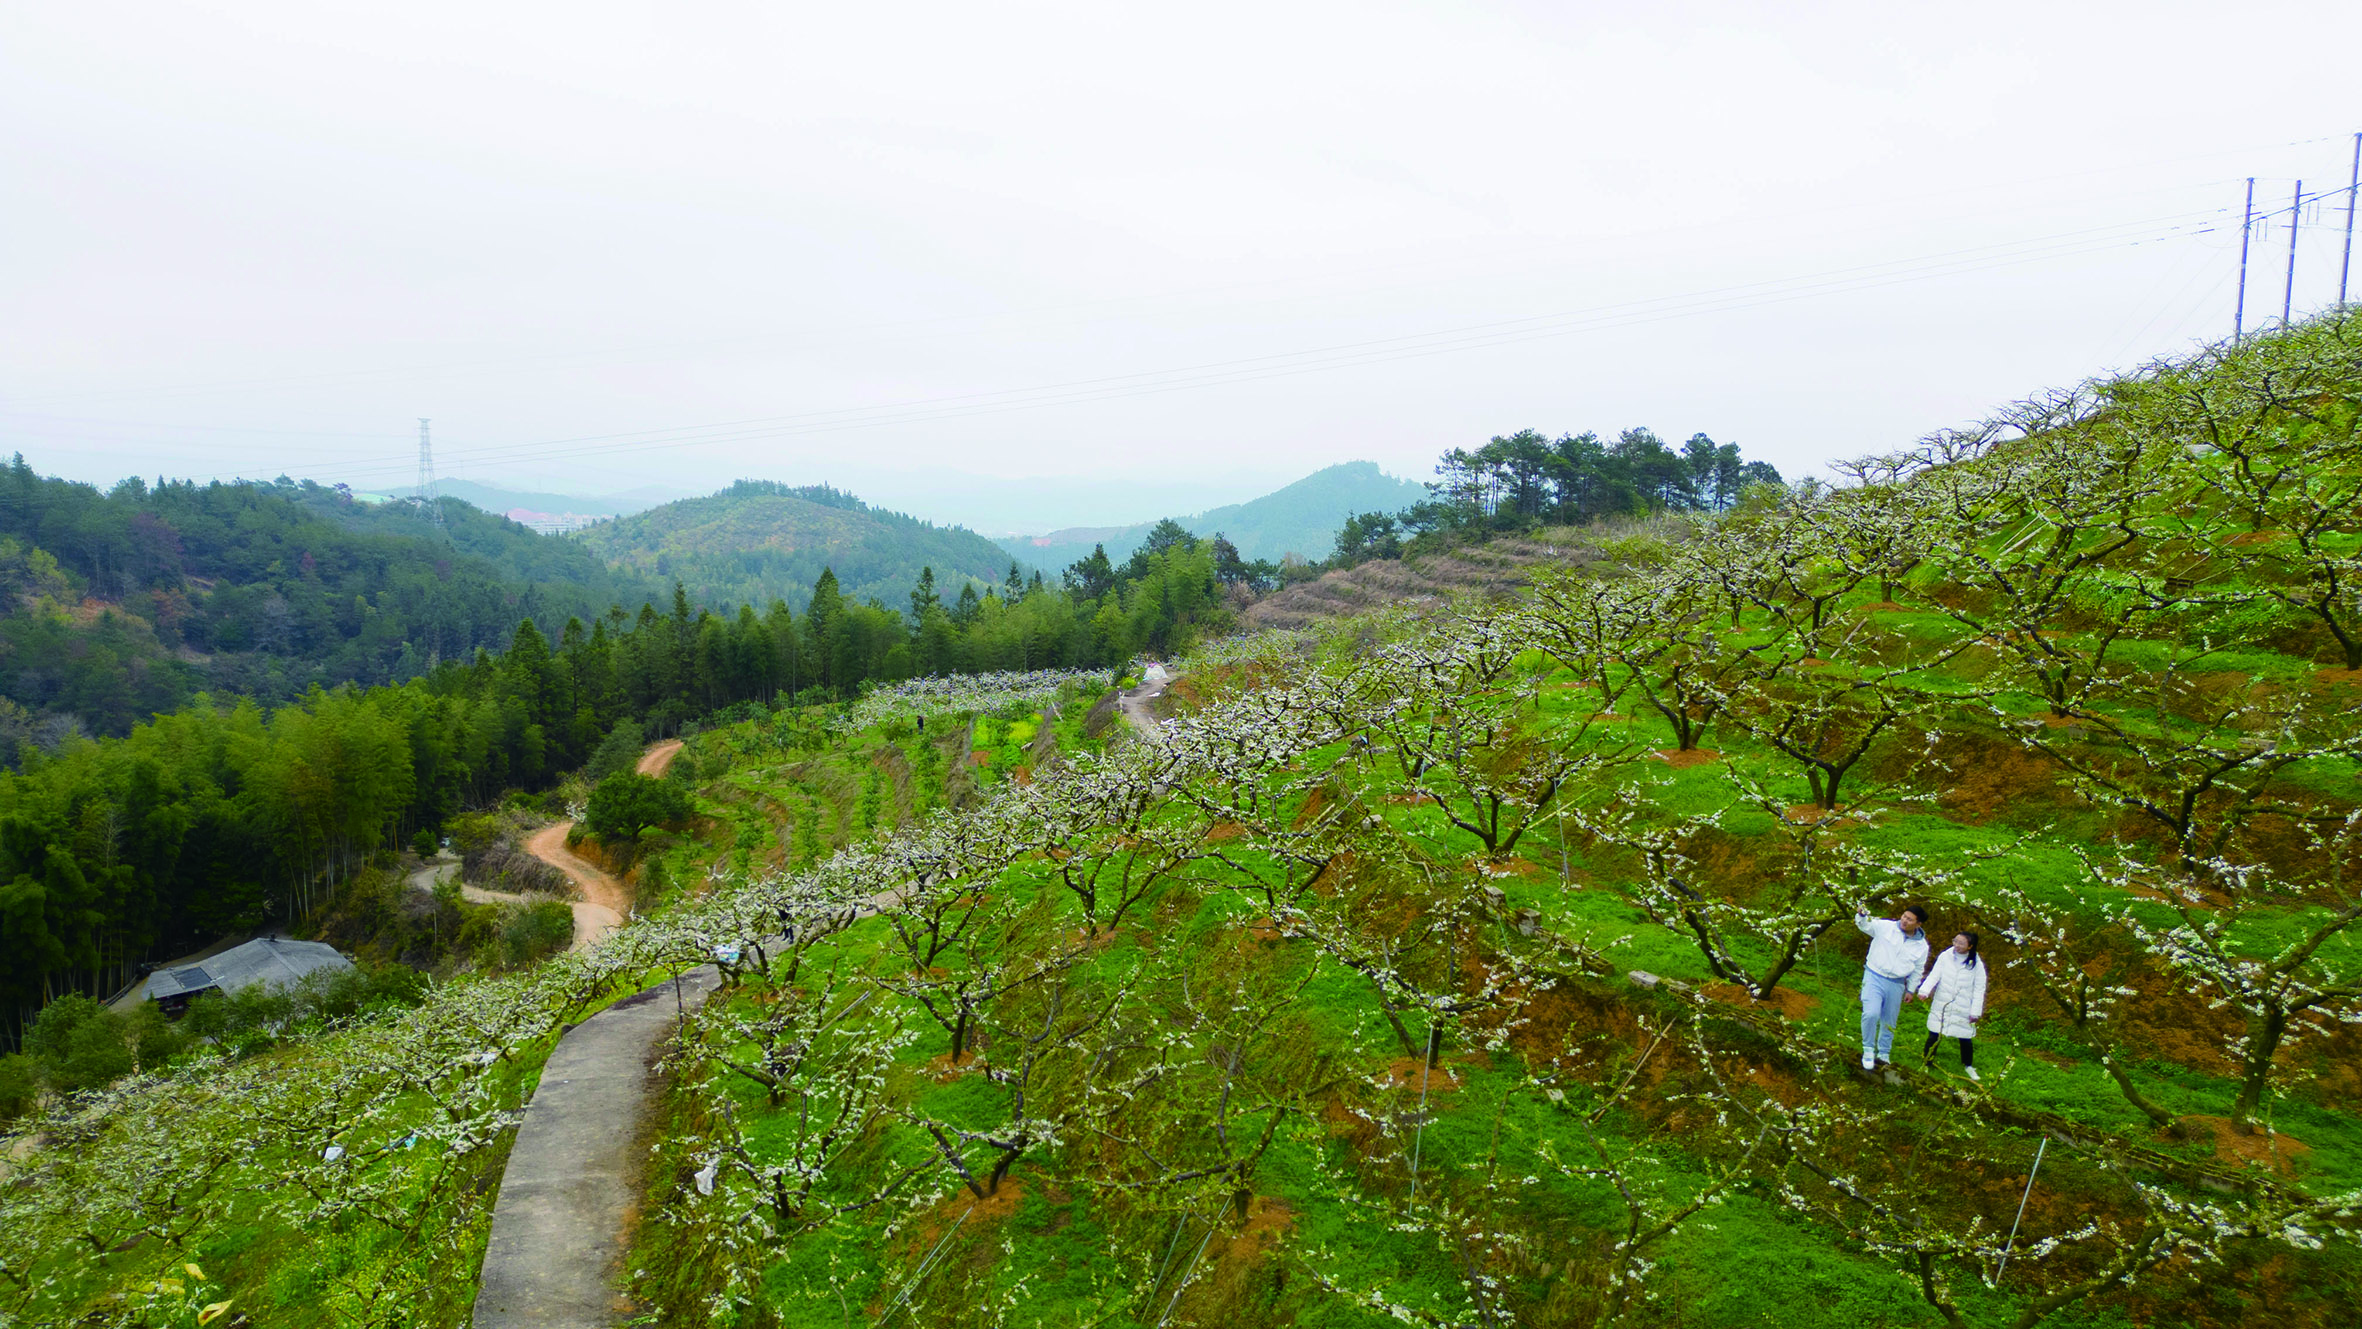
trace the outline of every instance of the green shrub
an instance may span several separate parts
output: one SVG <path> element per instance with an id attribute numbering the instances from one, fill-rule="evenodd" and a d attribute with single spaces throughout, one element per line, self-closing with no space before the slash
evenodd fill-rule
<path id="1" fill-rule="evenodd" d="M 594 784 L 619 771 L 629 771 L 634 767 L 642 746 L 642 730 L 638 721 L 627 718 L 616 725 L 594 750 L 585 765 L 583 773 L 586 780 Z"/>
<path id="2" fill-rule="evenodd" d="M 499 837 L 501 829 L 498 819 L 490 814 L 466 814 L 451 818 L 445 827 L 455 849 L 463 856 L 478 852 L 489 846 Z"/>
<path id="3" fill-rule="evenodd" d="M 141 1070 L 151 1071 L 161 1066 L 182 1050 L 187 1040 L 186 1035 L 167 1019 L 153 1002 L 145 1002 L 123 1018 L 123 1033 Z"/>
<path id="4" fill-rule="evenodd" d="M 24 1049 L 39 1064 L 43 1077 L 55 1088 L 68 1092 L 99 1087 L 134 1069 L 134 1056 L 122 1018 L 84 994 L 71 994 L 46 1005 L 24 1035 Z"/>
<path id="5" fill-rule="evenodd" d="M 507 961 L 512 967 L 529 964 L 562 950 L 571 943 L 573 935 L 573 914 L 568 905 L 560 901 L 547 900 L 517 907 L 502 928 L 501 939 Z"/>
<path id="6" fill-rule="evenodd" d="M 883 816 L 884 795 L 882 777 L 873 765 L 865 774 L 862 790 L 857 806 L 858 832 L 865 837 L 872 835 L 880 828 Z"/>
<path id="7" fill-rule="evenodd" d="M 597 784 L 588 800 L 584 822 L 589 831 L 604 841 L 629 842 L 650 828 L 685 823 L 693 811 L 688 791 L 682 784 L 645 777 L 629 771 L 614 773 Z"/>
<path id="8" fill-rule="evenodd" d="M 42 1079 L 38 1064 L 30 1055 L 0 1056 L 0 1122 L 10 1121 L 30 1111 L 38 1099 Z"/>
<path id="9" fill-rule="evenodd" d="M 266 1049 L 298 1021 L 298 1004 L 290 989 L 267 983 L 258 983 L 233 993 L 210 991 L 197 995 L 180 1022 L 188 1038 L 210 1039 L 241 1055 Z"/>

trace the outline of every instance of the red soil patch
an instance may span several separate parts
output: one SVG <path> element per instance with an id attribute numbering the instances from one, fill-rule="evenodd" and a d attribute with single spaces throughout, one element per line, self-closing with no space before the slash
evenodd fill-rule
<path id="1" fill-rule="evenodd" d="M 1437 799 L 1427 794 L 1415 792 L 1388 794 L 1384 800 L 1390 804 L 1406 806 L 1416 806 L 1439 803 Z"/>
<path id="2" fill-rule="evenodd" d="M 1547 870 L 1532 861 L 1512 855 L 1493 858 L 1473 857 L 1471 861 L 1476 865 L 1478 871 L 1488 876 L 1499 877 L 1535 878 L 1549 875 Z"/>
<path id="3" fill-rule="evenodd" d="M 1232 821 L 1218 821 L 1211 826 L 1203 837 L 1205 841 L 1215 843 L 1225 842 L 1237 839 L 1246 834 L 1246 829 L 1242 824 Z"/>
<path id="4" fill-rule="evenodd" d="M 1285 934 L 1273 919 L 1266 917 L 1249 924 L 1243 930 L 1244 935 L 1257 942 L 1267 945 L 1275 945 L 1285 940 Z"/>
<path id="5" fill-rule="evenodd" d="M 1695 749 L 1685 750 L 1657 750 L 1652 754 L 1677 769 L 1685 769 L 1717 761 L 1721 755 L 1718 750 Z"/>
<path id="6" fill-rule="evenodd" d="M 981 1060 L 973 1051 L 954 1063 L 951 1053 L 947 1052 L 924 1063 L 924 1073 L 937 1082 L 946 1082 L 981 1069 Z"/>
<path id="7" fill-rule="evenodd" d="M 1095 936 L 1085 928 L 1076 928 L 1069 936 L 1076 946 L 1091 950 L 1103 949 L 1111 945 L 1124 933 L 1125 929 L 1115 926 L 1102 926 Z M 1143 928 L 1134 928 L 1130 931 L 1145 946 L 1150 940 L 1149 934 Z"/>
<path id="8" fill-rule="evenodd" d="M 1954 816 L 1981 822 L 2009 813 L 2037 812 L 2071 803 L 2073 797 L 2061 786 L 2059 769 L 2047 758 L 2012 741 L 1988 735 L 1953 734 L 1940 743 L 1937 755 L 1949 772 L 1950 786 L 1939 797 L 1939 805 Z"/>
<path id="9" fill-rule="evenodd" d="M 2242 1166 L 2262 1168 L 2284 1175 L 2293 1173 L 2297 1159 L 2310 1152 L 2311 1147 L 2287 1135 L 2274 1132 L 2247 1133 L 2227 1118 L 2197 1115 L 2179 1118 L 2180 1124 L 2187 1133 L 2200 1138 L 2211 1137 L 2217 1158 Z"/>
<path id="10" fill-rule="evenodd" d="M 1031 784 L 1033 776 L 1032 766 L 1019 766 L 1011 772 L 1014 783 L 1021 786 Z"/>
<path id="11" fill-rule="evenodd" d="M 1867 612 L 1876 613 L 1902 613 L 1915 612 L 1911 607 L 1890 601 L 1880 601 L 1866 606 Z"/>
<path id="12" fill-rule="evenodd" d="M 2316 669 L 2316 678 L 2325 686 L 2337 687 L 2362 685 L 2362 670 L 2333 666 Z"/>
<path id="13" fill-rule="evenodd" d="M 1769 1009 L 1790 1020 L 1807 1019 L 1818 1003 L 1815 997 L 1787 988 L 1775 988 L 1767 999 L 1758 1002 L 1743 988 L 1734 983 L 1716 982 L 1704 985 L 1701 991 L 1711 999 L 1730 1005 L 1750 1009 Z"/>
<path id="14" fill-rule="evenodd" d="M 1316 787 L 1309 792 L 1304 803 L 1291 823 L 1293 828 L 1300 829 L 1310 824 L 1324 812 L 1329 805 L 1329 799 L 1324 789 Z"/>
<path id="15" fill-rule="evenodd" d="M 990 762 L 989 753 L 982 751 L 973 751 L 969 757 L 970 764 L 977 766 L 987 766 Z"/>
<path id="16" fill-rule="evenodd" d="M 913 1235 L 916 1239 L 916 1253 L 926 1251 L 951 1225 L 958 1224 L 965 1214 L 968 1227 L 1008 1218 L 1022 1199 L 1025 1187 L 1021 1179 L 1004 1178 L 994 1195 L 979 1199 L 963 1185 L 951 1191 L 925 1220 L 914 1226 Z"/>
<path id="17" fill-rule="evenodd" d="M 1589 722 L 1598 723 L 1627 723 L 1633 718 L 1627 715 L 1612 713 L 1597 713 L 1587 718 Z"/>
<path id="18" fill-rule="evenodd" d="M 1826 820 L 1843 821 L 1848 815 L 1845 809 L 1823 809 L 1815 805 L 1792 805 L 1785 809 L 1785 816 L 1788 821 L 1810 823 Z"/>
<path id="19" fill-rule="evenodd" d="M 1233 1258 L 1254 1254 L 1283 1240 L 1293 1226 L 1294 1212 L 1285 1201 L 1275 1197 L 1257 1196 L 1251 1199 L 1244 1224 L 1238 1236 L 1232 1239 L 1230 1252 Z"/>
<path id="20" fill-rule="evenodd" d="M 1818 668 L 1827 667 L 1829 662 L 1824 659 L 1808 656 L 1798 659 L 1795 663 L 1797 667 L 1808 668 Z"/>
<path id="21" fill-rule="evenodd" d="M 2055 715 L 2047 712 L 2037 717 L 2045 727 L 2064 729 L 2082 729 L 2089 723 L 2081 717 Z"/>
<path id="22" fill-rule="evenodd" d="M 1390 1062 L 1381 1082 L 1387 1087 L 1407 1090 L 1414 1094 L 1420 1091 L 1424 1079 L 1426 1093 L 1431 1097 L 1460 1089 L 1460 1077 L 1440 1061 L 1430 1069 L 1422 1059 L 1405 1057 Z"/>

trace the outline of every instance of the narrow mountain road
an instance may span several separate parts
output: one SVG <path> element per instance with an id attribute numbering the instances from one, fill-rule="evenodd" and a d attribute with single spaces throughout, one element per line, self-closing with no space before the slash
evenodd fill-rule
<path id="1" fill-rule="evenodd" d="M 586 898 L 571 904 L 576 923 L 572 950 L 583 950 L 620 925 L 631 906 L 630 893 L 611 874 L 568 850 L 565 841 L 575 822 L 559 821 L 535 833 L 524 843 L 527 852 L 563 873 L 576 884 Z"/>
<path id="2" fill-rule="evenodd" d="M 406 883 L 411 889 L 429 893 L 442 883 L 455 877 L 463 864 L 458 856 L 445 851 L 434 860 L 409 875 Z M 520 893 L 487 890 L 462 882 L 459 887 L 461 898 L 470 903 L 531 903 L 536 898 Z"/>
<path id="3" fill-rule="evenodd" d="M 631 894 L 612 874 L 567 849 L 567 838 L 575 822 L 557 822 L 537 832 L 524 843 L 528 853 L 559 870 L 577 885 L 585 898 L 571 904 L 576 922 L 572 950 L 581 951 L 621 925 L 632 906 Z M 644 753 L 635 766 L 637 773 L 654 778 L 663 776 L 685 744 L 678 738 L 656 743 Z M 523 899 L 515 896 L 463 887 L 463 895 L 472 900 Z"/>
<path id="4" fill-rule="evenodd" d="M 1141 683 L 1123 693 L 1119 699 L 1119 708 L 1125 718 L 1137 731 L 1154 739 L 1160 732 L 1159 725 L 1150 712 L 1148 705 L 1164 691 L 1170 680 L 1170 676 L 1162 663 L 1150 663 L 1144 670 Z"/>
<path id="5" fill-rule="evenodd" d="M 641 775 L 652 777 L 662 777 L 684 745 L 683 740 L 676 738 L 655 744 L 640 758 L 635 769 Z"/>

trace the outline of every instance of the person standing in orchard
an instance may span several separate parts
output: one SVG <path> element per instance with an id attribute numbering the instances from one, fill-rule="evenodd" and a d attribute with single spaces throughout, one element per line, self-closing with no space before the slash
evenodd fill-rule
<path id="1" fill-rule="evenodd" d="M 1938 955 L 1916 992 L 1930 1003 L 1927 1039 L 1922 1053 L 1931 1062 L 1943 1036 L 1958 1040 L 1964 1073 L 1972 1082 L 1981 1078 L 1974 1064 L 1974 1037 L 1985 1006 L 1989 965 L 1978 957 L 1978 937 L 1972 933 L 1956 934 L 1950 947 Z"/>
<path id="2" fill-rule="evenodd" d="M 1927 963 L 1929 947 L 1922 928 L 1927 913 L 1922 905 L 1905 906 L 1894 919 L 1873 919 L 1866 908 L 1856 909 L 1855 926 L 1871 938 L 1861 989 L 1863 1051 L 1862 1064 L 1867 1071 L 1890 1062 L 1893 1039 L 1906 995 L 1916 986 Z"/>

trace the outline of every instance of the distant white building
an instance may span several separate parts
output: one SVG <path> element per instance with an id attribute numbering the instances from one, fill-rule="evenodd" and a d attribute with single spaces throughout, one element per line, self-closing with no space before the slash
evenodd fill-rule
<path id="1" fill-rule="evenodd" d="M 513 508 L 505 514 L 508 519 L 544 535 L 562 535 L 583 529 L 606 519 L 602 516 L 573 513 L 545 513 L 523 508 Z"/>
<path id="2" fill-rule="evenodd" d="M 166 1013 L 176 1015 L 199 993 L 210 990 L 232 993 L 257 984 L 293 985 L 312 973 L 352 970 L 351 960 L 325 943 L 258 937 L 196 963 L 154 972 L 148 977 L 146 995 Z"/>

